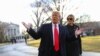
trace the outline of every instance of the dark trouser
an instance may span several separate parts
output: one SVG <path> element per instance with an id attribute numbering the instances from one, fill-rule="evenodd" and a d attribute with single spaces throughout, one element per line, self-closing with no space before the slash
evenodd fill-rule
<path id="1" fill-rule="evenodd" d="M 82 47 L 81 38 L 79 38 L 79 48 L 80 52 L 79 52 L 81 56 L 82 52 Z"/>
<path id="2" fill-rule="evenodd" d="M 57 51 L 57 52 L 52 49 L 48 50 L 44 51 L 45 50 L 39 51 L 39 52 L 38 56 L 61 56 L 61 52 L 59 51 Z"/>
<path id="3" fill-rule="evenodd" d="M 61 54 L 60 50 L 58 51 L 54 51 L 56 50 L 52 49 L 50 56 L 61 56 Z"/>
<path id="4" fill-rule="evenodd" d="M 72 41 L 67 43 L 66 46 L 67 56 L 79 56 L 80 52 L 79 43 L 79 41 L 75 40 L 77 41 Z"/>

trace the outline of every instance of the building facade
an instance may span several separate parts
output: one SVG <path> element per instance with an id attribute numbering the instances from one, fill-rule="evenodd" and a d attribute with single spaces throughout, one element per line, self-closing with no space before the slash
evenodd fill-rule
<path id="1" fill-rule="evenodd" d="M 8 26 L 6 27 L 4 33 L 5 31 L 5 40 L 8 41 L 9 41 L 16 36 L 19 36 L 20 32 L 19 29 L 19 25 L 12 23 L 8 23 Z"/>

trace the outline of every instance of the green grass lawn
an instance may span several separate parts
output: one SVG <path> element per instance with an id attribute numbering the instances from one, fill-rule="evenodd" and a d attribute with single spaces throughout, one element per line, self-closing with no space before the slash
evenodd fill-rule
<path id="1" fill-rule="evenodd" d="M 85 37 L 82 37 L 82 47 L 83 51 L 87 51 L 96 52 L 100 52 L 100 36 L 89 36 Z M 38 47 L 40 42 L 40 38 L 39 40 L 35 40 L 29 39 L 28 41 L 28 45 L 31 46 Z"/>
<path id="2" fill-rule="evenodd" d="M 96 52 L 100 52 L 100 36 L 88 36 L 90 37 L 86 37 L 82 38 L 82 47 L 83 51 L 91 51 Z"/>
<path id="3" fill-rule="evenodd" d="M 39 47 L 40 42 L 41 40 L 40 39 L 38 40 L 28 39 L 27 43 L 29 46 L 38 47 Z"/>

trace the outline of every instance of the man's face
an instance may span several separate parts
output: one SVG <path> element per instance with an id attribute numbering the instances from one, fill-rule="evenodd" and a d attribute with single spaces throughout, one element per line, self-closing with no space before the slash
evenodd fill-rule
<path id="1" fill-rule="evenodd" d="M 68 24 L 74 24 L 74 16 L 68 16 L 67 19 Z"/>
<path id="2" fill-rule="evenodd" d="M 56 11 L 57 12 L 53 12 L 52 15 L 52 21 L 55 25 L 56 24 L 60 21 L 60 13 Z"/>

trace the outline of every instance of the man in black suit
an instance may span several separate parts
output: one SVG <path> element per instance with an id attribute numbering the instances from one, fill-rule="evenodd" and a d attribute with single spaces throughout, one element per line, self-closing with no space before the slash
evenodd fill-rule
<path id="1" fill-rule="evenodd" d="M 39 52 L 38 56 L 66 56 L 66 39 L 68 36 L 67 30 L 61 25 L 59 24 L 60 18 L 60 13 L 58 11 L 54 11 L 52 14 L 52 23 L 47 24 L 43 24 L 37 32 L 36 32 L 32 29 L 32 25 L 30 24 L 27 25 L 27 24 L 23 22 L 23 25 L 26 27 L 28 31 L 27 31 L 34 39 L 38 39 L 41 38 L 41 40 L 39 48 Z"/>

